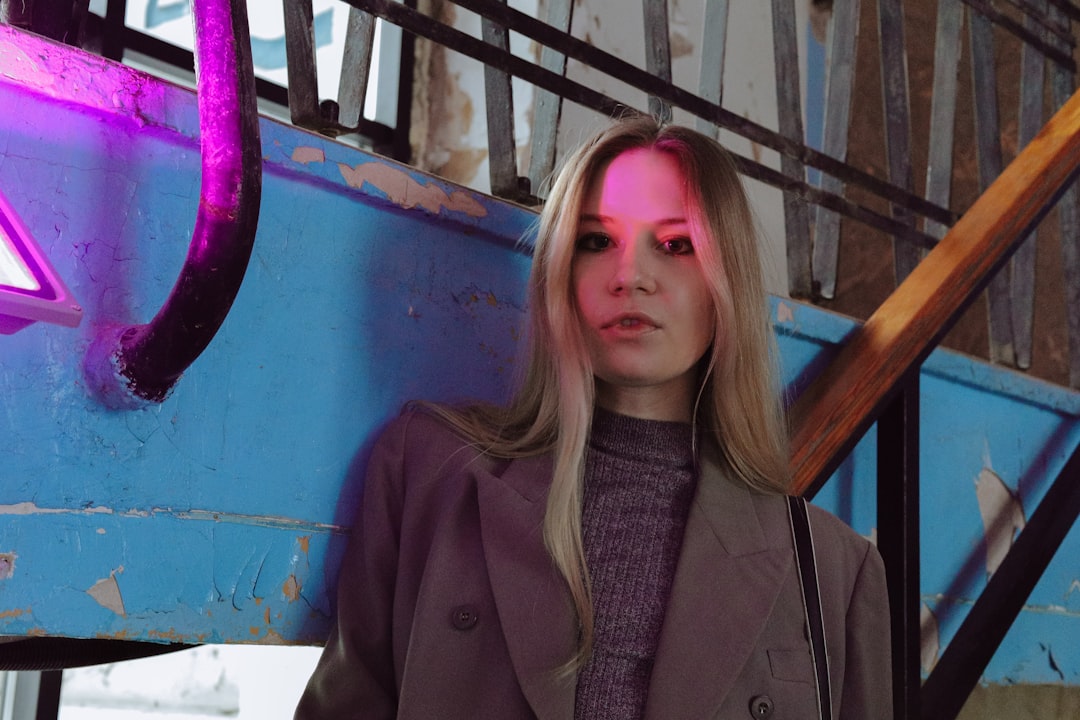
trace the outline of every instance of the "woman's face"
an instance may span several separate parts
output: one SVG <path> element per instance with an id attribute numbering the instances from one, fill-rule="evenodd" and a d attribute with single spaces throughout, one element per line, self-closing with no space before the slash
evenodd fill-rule
<path id="1" fill-rule="evenodd" d="M 638 417 L 669 420 L 689 420 L 698 380 L 695 366 L 712 344 L 715 328 L 715 311 L 691 240 L 685 176 L 673 156 L 649 148 L 626 151 L 602 168 L 587 190 L 582 208 L 572 268 L 572 281 L 583 333 L 596 376 L 597 400 L 602 407 Z"/>

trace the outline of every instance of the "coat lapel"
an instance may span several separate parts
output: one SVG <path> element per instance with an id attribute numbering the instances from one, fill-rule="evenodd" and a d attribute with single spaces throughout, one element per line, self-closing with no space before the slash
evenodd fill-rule
<path id="1" fill-rule="evenodd" d="M 544 545 L 542 526 L 551 471 L 550 458 L 543 457 L 509 461 L 502 473 L 477 472 L 477 484 L 484 552 L 498 614 L 517 679 L 525 697 L 539 720 L 573 717 L 575 685 L 574 677 L 560 679 L 555 671 L 572 657 L 577 643 L 577 627 L 569 594 Z"/>
<path id="2" fill-rule="evenodd" d="M 777 528 L 777 517 L 761 518 L 750 490 L 727 479 L 715 459 L 705 457 L 695 499 L 689 514 L 684 539 L 655 659 L 645 718 L 691 717 L 700 718 L 714 717 L 752 652 L 793 563 L 789 546 L 785 546 L 784 526 Z"/>

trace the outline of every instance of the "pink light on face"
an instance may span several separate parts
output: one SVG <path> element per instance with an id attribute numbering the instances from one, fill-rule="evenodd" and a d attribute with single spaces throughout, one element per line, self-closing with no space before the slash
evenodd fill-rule
<path id="1" fill-rule="evenodd" d="M 588 189 L 582 209 L 572 271 L 575 296 L 582 322 L 582 330 L 596 377 L 598 401 L 610 410 L 657 419 L 688 420 L 697 382 L 696 364 L 711 347 L 715 329 L 715 314 L 709 291 L 691 239 L 691 210 L 686 201 L 686 179 L 675 158 L 663 152 L 641 149 L 622 153 L 598 174 Z"/>
<path id="2" fill-rule="evenodd" d="M 71 327 L 77 326 L 81 320 L 82 310 L 50 264 L 4 196 L 0 193 L 0 333 L 11 334 L 37 321 L 51 322 Z"/>

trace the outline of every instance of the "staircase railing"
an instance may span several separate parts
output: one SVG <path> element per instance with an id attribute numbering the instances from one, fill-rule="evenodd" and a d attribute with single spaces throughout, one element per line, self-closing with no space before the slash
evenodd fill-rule
<path id="1" fill-rule="evenodd" d="M 895 718 L 951 720 L 957 715 L 1025 601 L 1080 512 L 1080 447 L 1075 451 L 993 576 L 924 684 L 920 685 L 918 442 L 918 374 L 920 366 L 965 309 L 1009 259 L 1037 223 L 1071 185 L 1080 167 L 1080 93 L 1073 96 L 850 340 L 790 408 L 794 448 L 790 465 L 797 491 L 812 495 L 828 478 L 874 422 L 879 422 L 878 545 L 886 564 L 893 626 Z"/>

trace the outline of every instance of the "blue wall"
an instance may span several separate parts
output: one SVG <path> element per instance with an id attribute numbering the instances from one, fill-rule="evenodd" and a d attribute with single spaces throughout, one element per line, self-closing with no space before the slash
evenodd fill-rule
<path id="1" fill-rule="evenodd" d="M 333 577 L 356 504 L 359 474 L 373 433 L 408 399 L 501 398 L 510 384 L 523 328 L 522 302 L 529 255 L 516 244 L 533 220 L 532 213 L 273 121 L 263 121 L 264 191 L 255 251 L 240 296 L 220 333 L 163 404 L 129 412 L 105 409 L 88 396 L 81 367 L 87 346 L 104 326 L 147 321 L 167 296 L 186 252 L 199 199 L 198 115 L 192 94 L 119 66 L 0 27 L 0 188 L 42 245 L 86 312 L 78 330 L 38 324 L 0 340 L 0 561 L 0 634 L 107 637 L 194 642 L 320 643 L 327 630 Z M 935 643 L 945 644 L 987 579 L 983 514 L 996 497 L 1011 517 L 1027 517 L 1080 438 L 1080 396 L 951 353 L 937 352 L 923 372 L 923 595 L 927 616 L 927 665 Z M 1080 682 L 1080 532 L 1073 530 L 985 676 L 991 682 Z M 801 385 L 855 327 L 852 321 L 779 299 L 773 305 L 788 386 Z M 817 498 L 867 536 L 875 532 L 873 430 Z"/>

